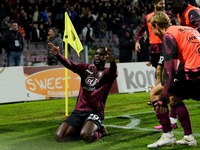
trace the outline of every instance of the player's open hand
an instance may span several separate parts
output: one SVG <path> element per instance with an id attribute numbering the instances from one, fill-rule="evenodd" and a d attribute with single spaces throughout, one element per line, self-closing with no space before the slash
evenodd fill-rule
<path id="1" fill-rule="evenodd" d="M 135 42 L 135 50 L 139 53 L 140 53 L 141 47 L 139 43 L 140 42 Z"/>
<path id="2" fill-rule="evenodd" d="M 108 62 L 114 62 L 115 61 L 111 54 L 112 53 L 108 51 L 107 46 L 105 49 L 105 59 L 108 60 L 110 61 Z"/>
<path id="3" fill-rule="evenodd" d="M 167 112 L 167 110 L 168 108 L 164 106 L 162 106 L 162 101 L 159 101 L 159 100 L 153 105 L 156 106 L 156 112 L 160 114 L 168 113 Z"/>
<path id="4" fill-rule="evenodd" d="M 157 104 L 156 108 L 156 112 L 160 114 L 163 114 L 167 112 L 167 108 L 162 106 L 158 106 Z"/>
<path id="5" fill-rule="evenodd" d="M 59 47 L 58 46 L 54 46 L 52 43 L 48 43 L 48 44 L 51 48 L 50 53 L 56 56 L 57 54 L 58 56 L 59 51 Z"/>

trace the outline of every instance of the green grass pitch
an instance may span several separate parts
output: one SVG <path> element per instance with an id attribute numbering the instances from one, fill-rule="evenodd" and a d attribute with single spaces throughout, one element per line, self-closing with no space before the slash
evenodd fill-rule
<path id="1" fill-rule="evenodd" d="M 0 104 L 0 150 L 143 150 L 147 149 L 147 145 L 152 143 L 159 139 L 162 133 L 160 130 L 154 130 L 153 127 L 159 124 L 153 111 L 153 107 L 146 104 L 149 99 L 149 93 L 141 92 L 142 93 L 122 94 L 113 94 L 108 96 L 108 98 L 105 109 L 105 119 L 104 123 L 107 127 L 109 135 L 100 139 L 99 141 L 89 144 L 87 144 L 82 141 L 63 143 L 57 143 L 54 139 L 54 134 L 60 122 L 65 119 L 65 99 L 35 101 L 33 102 L 25 102 L 9 104 Z M 195 150 L 200 149 L 200 108 L 198 110 L 199 102 L 191 100 L 184 100 L 190 112 L 194 135 L 198 143 L 197 147 L 190 147 L 182 145 L 177 145 L 174 147 L 162 149 L 184 150 L 182 149 Z M 183 130 L 178 121 L 178 129 L 173 130 L 175 136 L 179 141 L 183 136 Z M 76 102 L 76 98 L 69 98 L 69 115 L 73 111 Z"/>

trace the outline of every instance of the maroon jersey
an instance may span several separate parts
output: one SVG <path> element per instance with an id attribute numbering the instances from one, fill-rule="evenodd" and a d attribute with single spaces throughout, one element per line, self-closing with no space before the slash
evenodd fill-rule
<path id="1" fill-rule="evenodd" d="M 139 27 L 138 25 L 137 31 L 135 35 L 135 41 L 139 41 L 145 31 L 148 31 L 147 33 L 149 37 L 148 25 L 147 26 L 148 21 L 147 16 L 149 15 L 146 15 L 142 22 L 142 23 Z M 162 53 L 163 49 L 162 51 L 162 44 L 160 43 L 154 43 L 156 44 L 151 44 L 149 48 L 150 49 L 150 53 Z M 168 16 L 171 20 L 171 22 L 174 26 L 176 24 L 175 17 L 170 11 L 164 11 Z"/>
<path id="2" fill-rule="evenodd" d="M 78 97 L 76 105 L 75 110 L 82 111 L 88 111 L 99 112 L 103 114 L 104 114 L 104 110 L 107 97 L 109 93 L 109 91 L 114 81 L 118 75 L 117 70 L 117 66 L 115 62 L 110 63 L 110 68 L 104 68 L 100 70 L 97 70 L 95 66 L 93 65 L 82 63 L 77 64 L 77 63 L 72 62 L 67 59 L 62 55 L 59 53 L 57 57 L 60 62 L 67 68 L 76 73 L 81 77 L 81 83 Z"/>

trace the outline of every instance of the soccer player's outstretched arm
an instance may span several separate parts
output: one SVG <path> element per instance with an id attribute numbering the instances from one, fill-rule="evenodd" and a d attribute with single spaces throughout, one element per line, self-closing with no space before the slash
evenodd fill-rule
<path id="1" fill-rule="evenodd" d="M 59 48 L 58 46 L 54 46 L 52 43 L 48 43 L 48 44 L 51 48 L 50 53 L 54 55 L 63 65 L 64 66 L 69 69 L 76 73 L 80 74 L 81 70 L 82 72 L 82 66 L 80 69 L 80 65 L 76 63 L 71 61 L 66 58 L 59 52 Z"/>

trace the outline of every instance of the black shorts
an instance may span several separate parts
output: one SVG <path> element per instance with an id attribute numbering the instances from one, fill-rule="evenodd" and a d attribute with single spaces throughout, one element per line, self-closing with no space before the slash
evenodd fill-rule
<path id="1" fill-rule="evenodd" d="M 80 132 L 82 128 L 87 121 L 91 121 L 95 123 L 98 127 L 98 131 L 101 131 L 101 133 L 103 128 L 102 126 L 104 119 L 104 115 L 100 113 L 96 113 L 89 111 L 80 111 L 74 110 L 70 116 L 62 122 L 65 122 L 71 126 L 78 132 Z"/>
<path id="2" fill-rule="evenodd" d="M 182 99 L 182 100 L 187 99 L 191 99 L 198 100 L 199 102 L 200 98 L 199 90 L 200 88 L 200 80 L 195 79 L 195 80 L 191 78 L 190 80 L 186 79 L 186 75 L 184 74 L 187 74 L 183 71 L 182 71 L 178 73 L 177 73 L 174 79 L 173 85 L 169 88 L 169 93 L 173 94 L 172 95 Z"/>
<path id="3" fill-rule="evenodd" d="M 151 61 L 150 61 L 153 67 L 157 68 L 158 63 L 160 58 L 160 53 L 152 53 L 150 54 L 151 56 Z"/>

